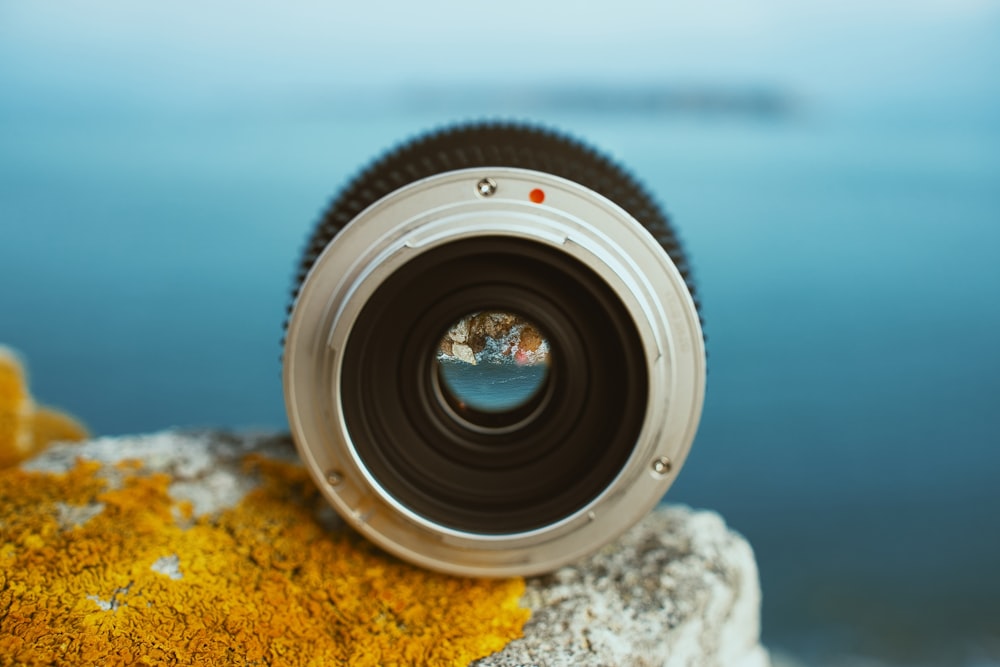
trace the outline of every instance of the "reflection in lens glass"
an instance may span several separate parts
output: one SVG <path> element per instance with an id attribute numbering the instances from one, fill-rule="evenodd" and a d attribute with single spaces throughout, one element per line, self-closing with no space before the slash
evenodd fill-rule
<path id="1" fill-rule="evenodd" d="M 537 325 L 518 315 L 509 312 L 485 311 L 467 315 L 451 326 L 441 340 L 437 352 L 437 364 L 442 387 L 459 406 L 484 412 L 501 413 L 516 409 L 524 405 L 539 393 L 547 378 L 550 361 L 549 343 Z"/>

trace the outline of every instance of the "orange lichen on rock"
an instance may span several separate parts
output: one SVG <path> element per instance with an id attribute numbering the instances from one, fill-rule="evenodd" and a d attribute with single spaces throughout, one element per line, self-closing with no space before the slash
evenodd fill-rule
<path id="1" fill-rule="evenodd" d="M 57 411 L 36 406 L 29 392 L 23 368 L 17 357 L 10 349 L 0 345 L 0 468 L 13 465 L 44 449 L 50 443 L 56 441 L 78 441 L 87 437 L 86 429 L 75 419 Z"/>
<path id="2" fill-rule="evenodd" d="M 190 503 L 177 503 L 169 494 L 170 476 L 145 473 L 135 466 L 117 466 L 114 486 L 101 475 L 100 464 L 80 462 L 67 474 L 28 472 L 18 469 L 0 470 L 0 663 L 29 664 L 464 665 L 499 650 L 520 635 L 530 612 L 519 605 L 525 587 L 522 579 L 480 580 L 449 577 L 414 568 L 384 554 L 347 530 L 330 530 L 316 512 L 323 505 L 302 467 L 251 455 L 246 462 L 246 474 L 260 477 L 260 484 L 235 507 L 210 516 L 192 517 Z"/>

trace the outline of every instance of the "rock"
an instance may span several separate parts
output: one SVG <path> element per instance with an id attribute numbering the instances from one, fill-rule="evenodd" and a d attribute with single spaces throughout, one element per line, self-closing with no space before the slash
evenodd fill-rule
<path id="1" fill-rule="evenodd" d="M 19 356 L 11 349 L 0 344 L 0 468 L 11 466 L 41 451 L 53 441 L 78 441 L 87 437 L 87 430 L 81 423 L 69 415 L 54 409 L 38 406 L 29 390 L 27 375 Z"/>
<path id="2" fill-rule="evenodd" d="M 515 362 L 521 364 L 546 363 L 548 352 L 548 344 L 541 332 L 532 324 L 522 317 L 505 312 L 485 311 L 467 316 L 451 327 L 439 343 L 439 352 L 444 358 L 453 359 L 475 364 L 482 358 L 493 363 Z"/>
<path id="3" fill-rule="evenodd" d="M 525 324 L 520 332 L 519 345 L 519 349 L 527 353 L 538 353 L 545 340 L 539 331 L 533 326 L 529 324 Z"/>
<path id="4" fill-rule="evenodd" d="M 0 664 L 194 664 L 367 665 L 390 664 L 465 665 L 499 650 L 520 635 L 531 613 L 521 605 L 525 581 L 514 578 L 492 580 L 452 577 L 416 568 L 383 553 L 345 527 L 314 487 L 287 437 L 168 432 L 144 436 L 99 439 L 78 445 L 58 445 L 22 466 L 0 470 Z"/>
<path id="5" fill-rule="evenodd" d="M 474 353 L 470 346 L 460 343 L 454 343 L 452 346 L 452 355 L 459 360 L 472 365 L 477 365 L 477 361 Z"/>
<path id="6" fill-rule="evenodd" d="M 523 319 L 509 313 L 503 312 L 488 311 L 479 313 L 471 317 L 468 325 L 470 346 L 475 353 L 479 353 L 486 349 L 489 340 L 500 341 L 509 337 L 519 325 L 523 324 Z"/>
<path id="7" fill-rule="evenodd" d="M 21 469 L 31 472 L 67 473 L 80 459 L 103 464 L 102 476 L 108 479 L 113 488 L 119 485 L 118 479 L 128 474 L 128 469 L 119 469 L 118 464 L 124 461 L 139 461 L 145 474 L 162 473 L 172 478 L 168 493 L 174 500 L 190 502 L 194 516 L 212 514 L 235 506 L 259 481 L 243 472 L 240 465 L 246 455 L 256 453 L 275 460 L 297 461 L 296 452 L 287 438 L 269 434 L 183 433 L 167 431 L 147 435 L 98 438 L 78 444 L 62 444 L 54 446 L 43 454 L 22 464 Z M 93 511 L 89 508 L 76 508 L 76 512 L 87 513 Z"/>
<path id="8" fill-rule="evenodd" d="M 720 667 L 767 667 L 770 658 L 759 642 L 760 594 L 757 571 L 751 548 L 743 538 L 728 529 L 718 514 L 676 506 L 661 506 L 616 542 L 574 565 L 545 576 L 528 579 L 521 604 L 531 610 L 532 617 L 523 628 L 524 637 L 508 642 L 503 650 L 471 663 L 477 667 L 636 665 Z M 190 506 L 193 517 L 217 514 L 240 503 L 261 482 L 258 475 L 248 473 L 244 463 L 248 454 L 293 465 L 298 459 L 287 437 L 270 435 L 186 434 L 167 432 L 145 436 L 97 439 L 77 445 L 58 445 L 22 465 L 22 470 L 65 473 L 73 469 L 79 459 L 99 462 L 111 488 L 126 483 L 136 467 L 122 462 L 137 461 L 144 474 L 161 473 L 169 478 L 169 497 Z M 119 586 L 87 592 L 94 610 L 112 613 L 141 594 L 141 584 L 124 578 Z M 166 549 L 145 567 L 164 581 L 185 585 L 192 564 Z M 91 505 L 57 506 L 58 524 L 69 531 L 94 519 L 104 508 L 94 501 Z M 343 524 L 321 503 L 325 517 L 319 540 L 343 530 Z M 470 605 L 457 610 L 469 614 Z"/>
<path id="9" fill-rule="evenodd" d="M 755 559 L 747 541 L 727 528 L 719 514 L 677 506 L 660 506 L 619 540 L 577 564 L 543 577 L 528 579 L 524 602 L 534 611 L 521 638 L 510 643 L 503 651 L 474 663 L 478 667 L 571 667 L 612 665 L 682 667 L 765 667 L 770 664 L 768 652 L 759 644 L 761 595 Z"/>

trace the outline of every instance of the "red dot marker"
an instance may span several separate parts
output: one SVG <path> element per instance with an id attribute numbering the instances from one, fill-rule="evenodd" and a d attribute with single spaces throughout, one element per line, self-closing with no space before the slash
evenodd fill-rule
<path id="1" fill-rule="evenodd" d="M 534 203 L 539 204 L 544 203 L 545 195 L 544 191 L 538 188 L 534 188 L 529 194 L 530 201 Z"/>

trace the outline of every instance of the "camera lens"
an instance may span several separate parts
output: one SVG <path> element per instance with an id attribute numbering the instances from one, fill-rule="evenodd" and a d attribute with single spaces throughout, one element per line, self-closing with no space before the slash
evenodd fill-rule
<path id="1" fill-rule="evenodd" d="M 377 161 L 340 194 L 316 230 L 304 257 L 286 333 L 284 383 L 290 425 L 301 455 L 333 506 L 357 529 L 391 552 L 418 564 L 456 574 L 497 576 L 548 571 L 608 542 L 645 514 L 666 490 L 687 454 L 699 419 L 704 388 L 704 351 L 699 316 L 684 257 L 665 218 L 630 176 L 585 146 L 550 132 L 519 125 L 468 125 L 418 138 Z"/>

